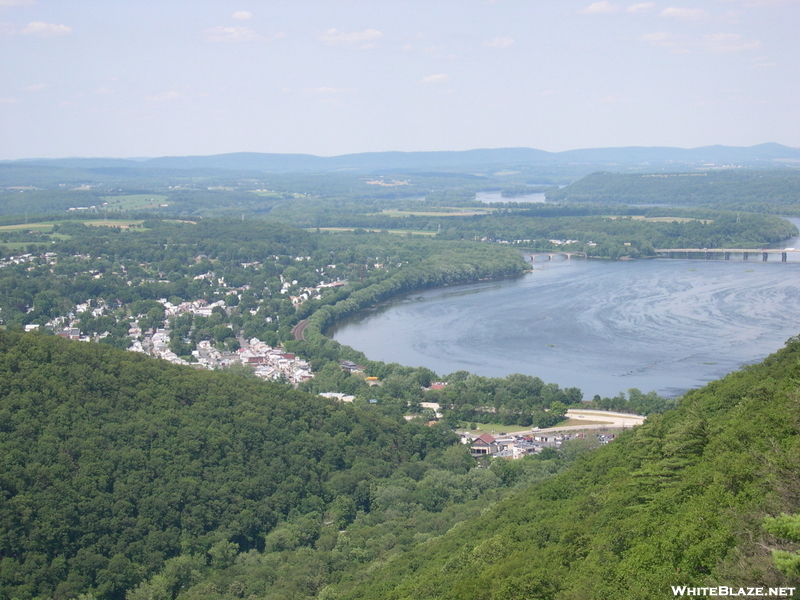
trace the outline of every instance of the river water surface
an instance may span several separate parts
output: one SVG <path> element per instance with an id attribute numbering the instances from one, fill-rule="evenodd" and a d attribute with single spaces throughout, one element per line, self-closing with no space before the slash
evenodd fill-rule
<path id="1" fill-rule="evenodd" d="M 792 256 L 787 264 L 773 255 L 769 263 L 752 254 L 749 261 L 663 259 L 630 261 L 556 260 L 535 264 L 533 272 L 515 279 L 449 287 L 412 293 L 343 321 L 329 333 L 338 341 L 363 351 L 371 359 L 430 368 L 442 375 L 461 369 L 482 375 L 500 377 L 513 373 L 529 374 L 564 387 L 579 387 L 588 399 L 594 395 L 611 396 L 633 387 L 673 397 L 718 378 L 746 364 L 758 361 L 783 346 L 787 339 L 800 333 L 800 257 Z M 800 240 L 789 240 L 786 244 L 800 247 Z"/>

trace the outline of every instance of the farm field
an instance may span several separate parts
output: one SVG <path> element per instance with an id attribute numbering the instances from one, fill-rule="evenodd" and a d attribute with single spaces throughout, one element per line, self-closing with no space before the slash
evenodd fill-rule
<path id="1" fill-rule="evenodd" d="M 168 196 L 155 194 L 131 194 L 133 195 L 110 196 L 104 196 L 103 199 L 108 203 L 105 208 L 117 210 L 133 210 L 158 208 L 168 200 Z"/>
<path id="2" fill-rule="evenodd" d="M 83 221 L 83 224 L 89 226 L 98 226 L 119 227 L 123 229 L 134 228 L 140 228 L 144 221 L 142 220 L 109 219 L 107 220 L 99 219 L 97 220 Z"/>
<path id="3" fill-rule="evenodd" d="M 398 234 L 403 234 L 424 235 L 431 236 L 436 235 L 436 232 L 429 231 L 413 230 L 389 229 L 387 233 Z M 320 227 L 322 228 L 306 228 L 306 231 L 314 232 L 318 229 L 321 231 L 344 232 L 350 232 L 360 228 L 329 227 Z M 379 233 L 385 230 L 368 229 L 364 230 L 369 233 Z"/>
<path id="4" fill-rule="evenodd" d="M 284 198 L 288 195 L 296 199 L 301 198 L 306 198 L 307 195 L 300 193 L 294 193 L 288 194 L 285 192 L 279 192 L 267 190 L 249 190 L 250 192 L 262 197 L 277 198 Z"/>
<path id="5" fill-rule="evenodd" d="M 633 216 L 607 216 L 606 218 L 612 219 L 614 220 L 629 219 L 637 221 L 654 222 L 674 222 L 683 223 L 695 221 L 699 221 L 705 224 L 712 223 L 713 219 L 701 219 L 689 217 L 666 216 L 656 217 L 648 217 L 641 215 L 635 215 Z"/>
<path id="6" fill-rule="evenodd" d="M 0 231 L 31 231 L 52 232 L 54 226 L 69 221 L 67 220 L 58 220 L 56 221 L 48 221 L 32 223 L 8 225 L 0 226 Z M 144 220 L 118 219 L 98 219 L 96 220 L 90 220 L 82 221 L 84 225 L 91 226 L 102 226 L 128 228 L 140 226 Z M 67 236 L 62 235 L 60 239 L 67 239 Z"/>
<path id="7" fill-rule="evenodd" d="M 475 422 L 476 428 L 462 428 L 457 431 L 468 431 L 475 435 L 481 435 L 487 433 L 496 436 L 506 434 L 512 434 L 520 432 L 527 432 L 531 431 L 531 426 L 505 425 L 498 423 L 485 423 Z"/>
<path id="8" fill-rule="evenodd" d="M 0 231 L 40 231 L 44 232 L 51 231 L 56 222 L 50 221 L 52 222 L 45 222 L 29 223 L 9 225 L 0 226 Z"/>
<path id="9" fill-rule="evenodd" d="M 495 210 L 488 208 L 484 209 L 454 208 L 452 210 L 440 211 L 405 211 L 388 209 L 378 213 L 386 216 L 397 217 L 415 216 L 420 217 L 457 217 L 481 215 L 489 214 Z"/>

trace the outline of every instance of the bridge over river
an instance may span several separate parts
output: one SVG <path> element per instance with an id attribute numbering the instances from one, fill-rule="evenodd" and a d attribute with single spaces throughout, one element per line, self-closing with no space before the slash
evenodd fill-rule
<path id="1" fill-rule="evenodd" d="M 721 255 L 726 260 L 730 260 L 732 255 L 742 255 L 742 260 L 747 261 L 751 255 L 757 256 L 760 253 L 762 261 L 768 261 L 769 255 L 780 255 L 782 262 L 787 262 L 788 253 L 800 253 L 800 249 L 793 248 L 775 249 L 714 249 L 704 248 L 700 249 L 694 248 L 672 248 L 670 249 L 654 249 L 657 254 L 671 258 L 693 258 L 699 255 L 703 258 L 710 259 L 717 255 Z"/>
<path id="2" fill-rule="evenodd" d="M 524 255 L 528 257 L 531 262 L 536 261 L 536 258 L 545 257 L 545 260 L 552 260 L 556 257 L 565 257 L 566 259 L 570 259 L 575 256 L 583 258 L 587 258 L 587 254 L 584 252 L 576 251 L 549 251 L 545 252 L 525 252 Z"/>

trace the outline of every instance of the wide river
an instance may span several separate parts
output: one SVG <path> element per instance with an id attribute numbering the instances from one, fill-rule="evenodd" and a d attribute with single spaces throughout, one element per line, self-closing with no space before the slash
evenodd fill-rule
<path id="1" fill-rule="evenodd" d="M 800 257 L 792 256 L 786 264 L 773 254 L 770 262 L 762 262 L 760 255 L 752 253 L 749 261 L 698 260 L 668 259 L 628 261 L 560 260 L 534 263 L 534 271 L 515 279 L 441 288 L 409 294 L 340 322 L 330 333 L 337 341 L 363 351 L 370 359 L 427 367 L 442 375 L 463 369 L 480 375 L 501 377 L 513 373 L 529 374 L 564 387 L 579 387 L 586 397 L 611 396 L 634 387 L 674 397 L 769 355 L 800 331 Z M 800 247 L 800 239 L 785 244 Z"/>

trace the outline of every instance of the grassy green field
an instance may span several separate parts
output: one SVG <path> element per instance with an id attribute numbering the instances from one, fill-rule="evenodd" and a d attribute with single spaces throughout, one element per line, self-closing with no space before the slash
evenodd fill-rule
<path id="1" fill-rule="evenodd" d="M 31 231 L 52 232 L 53 227 L 68 221 L 59 220 L 61 221 L 49 221 L 26 224 L 20 224 L 0 226 L 0 231 Z M 92 220 L 80 221 L 87 226 L 102 226 L 128 228 L 138 226 L 142 224 L 144 220 L 118 219 L 98 219 Z M 60 239 L 68 239 L 68 236 L 60 235 Z"/>
<path id="2" fill-rule="evenodd" d="M 686 217 L 673 217 L 669 216 L 655 217 L 647 217 L 640 215 L 633 216 L 607 216 L 606 218 L 617 220 L 630 218 L 632 220 L 651 222 L 675 222 L 684 223 L 694 221 L 699 221 L 705 224 L 711 223 L 714 221 L 710 219 L 702 219 Z"/>
<path id="3" fill-rule="evenodd" d="M 285 193 L 281 192 L 277 192 L 266 190 L 249 190 L 250 192 L 262 197 L 281 198 L 285 197 Z M 299 193 L 293 193 L 290 195 L 294 198 L 303 198 L 307 197 L 306 195 Z"/>
<path id="4" fill-rule="evenodd" d="M 486 433 L 488 433 L 494 436 L 504 434 L 509 434 L 531 430 L 531 426 L 505 425 L 498 423 L 482 423 L 476 422 L 477 428 L 459 428 L 458 431 L 468 431 L 473 434 L 480 435 Z"/>
<path id="5" fill-rule="evenodd" d="M 8 225 L 0 226 L 0 231 L 18 231 L 22 230 L 27 231 L 39 231 L 46 232 L 51 231 L 53 227 L 58 222 L 36 222 L 38 223 Z"/>
<path id="6" fill-rule="evenodd" d="M 0 227 L 0 234 L 4 231 L 27 232 L 34 231 L 49 235 L 45 238 L 33 239 L 29 241 L 0 242 L 0 246 L 9 250 L 18 250 L 25 249 L 31 244 L 40 244 L 48 241 L 53 242 L 67 240 L 72 236 L 52 231 L 55 226 L 67 222 L 67 219 L 58 221 L 49 221 L 25 224 L 5 225 Z M 78 221 L 88 226 L 103 227 L 118 227 L 122 229 L 132 229 L 136 231 L 143 231 L 143 220 L 119 219 L 97 219 L 93 220 Z"/>
<path id="7" fill-rule="evenodd" d="M 84 225 L 91 226 L 98 226 L 119 227 L 123 229 L 132 228 L 137 228 L 143 224 L 143 220 L 108 219 L 107 220 L 99 219 L 97 220 L 83 221 Z"/>
<path id="8" fill-rule="evenodd" d="M 576 426 L 597 425 L 605 425 L 612 426 L 612 424 L 606 421 L 594 421 L 582 419 L 566 419 L 568 420 L 559 423 L 551 429 Z"/>
<path id="9" fill-rule="evenodd" d="M 135 194 L 133 195 L 109 196 L 104 196 L 103 199 L 108 203 L 105 208 L 116 210 L 133 210 L 149 208 L 159 208 L 161 204 L 166 204 L 168 196 L 164 195 L 150 194 Z"/>
<path id="10" fill-rule="evenodd" d="M 378 213 L 385 216 L 396 217 L 418 216 L 419 217 L 451 217 L 466 216 L 485 215 L 497 210 L 488 208 L 484 209 L 464 208 L 455 208 L 438 211 L 414 211 L 392 210 L 388 209 Z"/>
<path id="11" fill-rule="evenodd" d="M 436 232 L 413 230 L 389 229 L 387 233 L 398 234 L 403 234 L 424 235 L 431 236 L 436 235 Z M 344 232 L 352 232 L 359 228 L 329 227 L 323 227 L 321 228 L 306 228 L 307 231 L 313 232 L 318 229 L 321 231 L 330 231 L 335 232 L 339 231 Z M 378 233 L 384 230 L 374 230 L 370 229 L 368 230 L 364 230 L 370 233 Z"/>
<path id="12" fill-rule="evenodd" d="M 512 434 L 524 431 L 531 431 L 532 426 L 505 425 L 498 423 L 476 423 L 477 427 L 476 429 L 460 427 L 457 431 L 468 431 L 473 434 L 479 435 L 488 433 L 494 436 L 505 434 Z M 560 423 L 550 429 L 578 426 L 601 425 L 606 425 L 610 428 L 615 426 L 605 421 L 595 421 L 583 419 L 568 419 Z M 614 428 L 619 429 L 619 427 Z"/>
<path id="13" fill-rule="evenodd" d="M 9 242 L 7 243 L 0 243 L 0 247 L 11 250 L 25 250 L 32 242 Z"/>
<path id="14" fill-rule="evenodd" d="M 70 222 L 80 222 L 87 226 L 98 227 L 117 227 L 121 229 L 129 229 L 133 231 L 144 231 L 148 229 L 143 227 L 144 220 L 138 219 L 107 219 L 77 220 L 67 220 L 49 221 L 25 224 L 4 225 L 0 227 L 0 234 L 4 231 L 15 232 L 30 232 L 34 231 L 48 234 L 44 238 L 40 236 L 36 239 L 28 241 L 0 242 L 0 247 L 10 250 L 23 250 L 32 244 L 36 245 L 44 243 L 61 241 L 69 239 L 73 236 L 53 231 L 54 226 Z M 170 222 L 196 224 L 196 221 L 176 219 L 164 219 L 163 222 Z"/>

